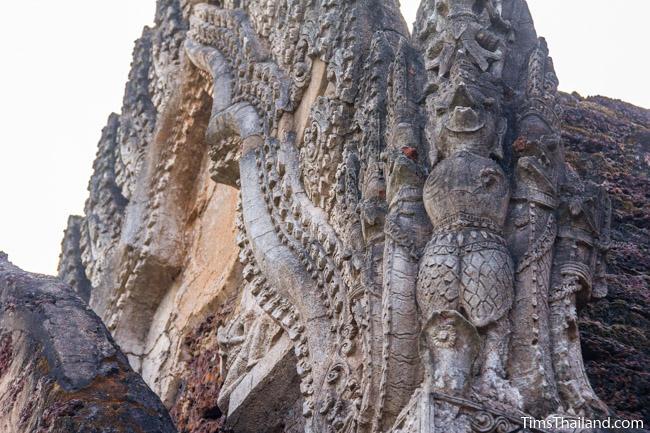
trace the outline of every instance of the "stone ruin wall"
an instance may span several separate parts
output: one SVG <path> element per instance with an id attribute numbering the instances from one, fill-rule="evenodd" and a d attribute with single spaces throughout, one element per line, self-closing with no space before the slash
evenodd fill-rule
<path id="1" fill-rule="evenodd" d="M 158 0 L 155 28 L 146 28 L 137 43 L 121 115 L 111 115 L 100 141 L 84 217 L 71 217 L 64 239 L 59 274 L 101 317 L 133 367 L 169 409 L 179 431 L 197 433 L 224 431 L 390 431 L 396 418 L 410 420 L 414 415 L 402 411 L 423 378 L 415 362 L 404 380 L 412 384 L 379 404 L 349 387 L 353 379 L 374 393 L 404 365 L 388 357 L 382 374 L 370 366 L 391 338 L 381 332 L 386 315 L 379 290 L 399 290 L 384 285 L 391 277 L 383 249 L 400 235 L 383 229 L 392 212 L 385 197 L 413 181 L 410 173 L 391 173 L 386 162 L 395 148 L 419 163 L 425 178 L 443 152 L 432 143 L 427 116 L 434 116 L 429 102 L 420 98 L 432 76 L 424 57 L 441 28 L 427 28 L 426 15 L 442 7 L 458 7 L 474 1 L 425 1 L 411 41 L 395 1 L 210 1 Z M 603 185 L 612 202 L 611 233 L 605 276 L 608 290 L 581 306 L 578 319 L 585 370 L 597 397 L 618 416 L 650 420 L 648 317 L 650 225 L 649 218 L 650 112 L 608 98 L 546 93 L 559 117 L 553 133 L 560 133 L 567 165 L 584 181 Z M 503 60 L 486 56 L 489 72 L 503 67 L 503 79 L 518 93 L 535 39 L 523 0 L 494 1 L 515 32 L 501 32 L 511 54 Z M 513 177 L 516 111 L 512 102 L 501 103 L 509 121 L 501 164 Z M 268 210 L 272 227 L 280 236 L 277 244 L 255 245 L 268 234 L 254 227 L 255 213 Z M 480 16 L 495 38 L 484 45 L 496 53 L 503 23 Z M 278 281 L 297 290 L 329 290 L 322 307 L 317 297 L 301 298 Z M 437 70 L 436 88 L 458 93 L 458 84 Z M 257 149 L 257 166 L 240 173 L 250 149 Z M 319 371 L 336 365 L 327 352 L 341 356 L 340 370 Z M 360 324 L 354 308 L 365 308 L 369 323 Z M 312 340 L 322 338 L 323 354 L 317 354 Z M 287 301 L 298 315 L 290 319 L 284 306 Z M 335 396 L 330 404 L 318 400 L 325 395 Z M 416 134 L 399 129 L 407 123 Z M 300 347 L 305 334 L 310 349 Z"/>

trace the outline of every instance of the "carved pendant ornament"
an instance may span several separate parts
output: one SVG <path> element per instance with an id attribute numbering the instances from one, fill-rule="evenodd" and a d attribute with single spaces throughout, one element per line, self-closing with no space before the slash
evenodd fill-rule
<path id="1" fill-rule="evenodd" d="M 589 384 L 582 362 L 575 309 L 593 297 L 605 296 L 602 267 L 609 239 L 609 200 L 600 187 L 582 182 L 565 162 L 560 134 L 557 81 L 545 41 L 536 36 L 525 0 L 423 0 L 412 36 L 401 18 L 397 1 L 288 0 L 241 1 L 194 4 L 183 55 L 190 77 L 212 93 L 211 115 L 205 131 L 212 180 L 239 188 L 239 235 L 247 301 L 239 317 L 218 330 L 222 375 L 226 379 L 218 401 L 227 425 L 241 386 L 263 369 L 276 345 L 289 340 L 297 379 L 293 396 L 303 418 L 305 432 L 417 432 L 490 433 L 522 430 L 523 416 L 598 416 L 608 412 Z M 283 397 L 263 393 L 253 395 L 259 402 Z"/>

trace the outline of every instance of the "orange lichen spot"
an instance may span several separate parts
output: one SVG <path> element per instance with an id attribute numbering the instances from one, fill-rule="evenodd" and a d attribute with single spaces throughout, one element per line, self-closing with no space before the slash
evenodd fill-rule
<path id="1" fill-rule="evenodd" d="M 416 148 L 408 146 L 404 146 L 401 150 L 404 155 L 410 159 L 414 161 L 417 161 L 418 157 L 418 153 Z"/>

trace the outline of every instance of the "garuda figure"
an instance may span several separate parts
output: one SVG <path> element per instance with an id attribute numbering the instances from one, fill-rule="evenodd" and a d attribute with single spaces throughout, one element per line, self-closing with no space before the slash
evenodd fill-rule
<path id="1" fill-rule="evenodd" d="M 440 87 L 435 97 L 435 143 L 442 159 L 432 168 L 424 188 L 424 203 L 433 227 L 433 234 L 423 253 L 417 285 L 416 297 L 427 337 L 433 342 L 431 357 L 434 363 L 433 386 L 441 390 L 463 391 L 469 384 L 461 371 L 469 373 L 475 361 L 472 356 L 453 353 L 456 346 L 453 329 L 458 326 L 480 330 L 482 340 L 463 344 L 469 346 L 483 346 L 479 389 L 486 392 L 495 392 L 494 398 L 508 399 L 518 406 L 518 394 L 498 395 L 505 392 L 505 366 L 510 325 L 508 315 L 513 303 L 514 281 L 513 262 L 503 234 L 510 196 L 510 183 L 504 171 L 492 157 L 499 155 L 504 129 L 497 102 L 500 98 L 498 88 L 489 82 L 482 82 L 478 70 L 467 60 L 457 59 L 451 71 L 451 78 Z M 442 355 L 438 348 L 453 352 Z M 458 359 L 463 359 L 466 365 L 458 365 Z"/>

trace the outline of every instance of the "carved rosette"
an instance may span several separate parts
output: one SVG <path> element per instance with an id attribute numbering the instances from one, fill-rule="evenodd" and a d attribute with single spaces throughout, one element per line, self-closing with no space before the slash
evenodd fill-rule
<path id="1" fill-rule="evenodd" d="M 315 204 L 329 213 L 333 207 L 334 189 L 336 185 L 336 176 L 339 165 L 342 161 L 343 147 L 346 129 L 346 114 L 344 106 L 340 101 L 319 97 L 312 108 L 310 119 L 310 124 L 305 130 L 303 143 L 300 153 L 302 180 L 310 200 Z"/>

